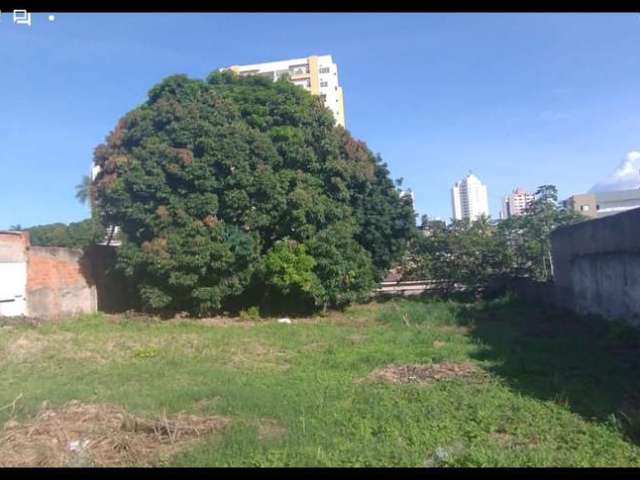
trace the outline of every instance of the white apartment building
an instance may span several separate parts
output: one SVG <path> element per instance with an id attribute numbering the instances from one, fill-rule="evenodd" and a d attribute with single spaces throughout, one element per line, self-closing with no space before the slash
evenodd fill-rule
<path id="1" fill-rule="evenodd" d="M 525 214 L 528 207 L 535 200 L 535 195 L 526 191 L 523 187 L 518 187 L 509 195 L 504 197 L 502 207 L 500 214 L 500 219 L 506 219 L 513 216 L 517 216 Z"/>
<path id="2" fill-rule="evenodd" d="M 220 70 L 231 70 L 242 76 L 251 75 L 260 75 L 268 77 L 275 81 L 286 74 L 293 84 L 300 86 L 314 95 L 318 95 L 323 99 L 325 106 L 332 111 L 337 124 L 345 128 L 345 120 L 343 94 L 342 89 L 339 84 L 338 68 L 330 55 L 315 56 L 249 65 L 235 65 Z"/>
<path id="3" fill-rule="evenodd" d="M 406 189 L 408 190 L 403 190 L 398 193 L 401 198 L 406 197 L 410 199 L 411 200 L 411 204 L 415 211 L 415 193 L 410 189 Z"/>
<path id="4" fill-rule="evenodd" d="M 456 220 L 468 219 L 474 221 L 483 215 L 489 216 L 488 197 L 487 187 L 474 175 L 470 173 L 463 179 L 455 183 L 451 190 L 453 217 Z"/>

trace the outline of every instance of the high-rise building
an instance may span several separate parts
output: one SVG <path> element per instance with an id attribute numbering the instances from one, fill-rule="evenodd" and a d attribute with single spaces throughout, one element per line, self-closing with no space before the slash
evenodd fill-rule
<path id="1" fill-rule="evenodd" d="M 513 216 L 517 216 L 525 214 L 528 207 L 535 200 L 535 195 L 526 191 L 523 187 L 516 187 L 511 194 L 503 198 L 503 203 L 500 215 L 500 219 L 506 219 Z"/>
<path id="2" fill-rule="evenodd" d="M 399 195 L 401 198 L 405 197 L 410 199 L 412 207 L 415 209 L 415 193 L 410 189 L 407 190 L 399 191 Z"/>
<path id="3" fill-rule="evenodd" d="M 323 99 L 325 106 L 331 110 L 338 125 L 345 126 L 343 93 L 338 81 L 338 67 L 333 61 L 331 55 L 314 56 L 249 65 L 235 65 L 222 70 L 231 70 L 242 76 L 251 75 L 261 75 L 276 81 L 284 75 L 294 84 L 300 86 L 314 95 L 318 95 Z"/>
<path id="4" fill-rule="evenodd" d="M 608 191 L 573 195 L 563 202 L 564 207 L 576 211 L 589 218 L 599 218 L 631 209 L 636 208 L 640 208 L 640 189 L 626 189 L 628 190 Z"/>
<path id="5" fill-rule="evenodd" d="M 456 220 L 467 219 L 474 221 L 483 215 L 489 216 L 488 197 L 487 187 L 474 175 L 471 173 L 463 179 L 455 183 L 451 190 L 453 217 Z"/>

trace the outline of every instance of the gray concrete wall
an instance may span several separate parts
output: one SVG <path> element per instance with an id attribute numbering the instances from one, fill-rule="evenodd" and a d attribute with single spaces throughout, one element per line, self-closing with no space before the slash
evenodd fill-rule
<path id="1" fill-rule="evenodd" d="M 583 222 L 576 225 L 561 228 L 552 233 L 552 252 L 554 268 L 554 281 L 556 293 L 556 302 L 560 305 L 584 314 L 598 314 L 610 319 L 621 318 L 640 325 L 640 208 L 603 218 Z"/>

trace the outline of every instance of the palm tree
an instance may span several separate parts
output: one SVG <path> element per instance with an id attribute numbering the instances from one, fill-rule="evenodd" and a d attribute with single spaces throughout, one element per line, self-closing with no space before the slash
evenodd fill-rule
<path id="1" fill-rule="evenodd" d="M 89 175 L 84 175 L 81 181 L 75 188 L 76 191 L 75 196 L 80 203 L 85 204 L 89 201 L 90 197 L 91 187 L 91 179 Z"/>

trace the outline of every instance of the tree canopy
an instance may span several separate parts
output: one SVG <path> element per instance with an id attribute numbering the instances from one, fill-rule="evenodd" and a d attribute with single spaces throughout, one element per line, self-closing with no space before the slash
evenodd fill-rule
<path id="1" fill-rule="evenodd" d="M 90 218 L 79 222 L 73 222 L 69 224 L 57 223 L 35 226 L 23 229 L 30 231 L 31 244 L 35 246 L 51 246 L 73 248 L 84 248 L 94 244 L 103 240 L 105 235 L 104 230 L 94 219 Z"/>
<path id="2" fill-rule="evenodd" d="M 485 216 L 474 222 L 455 220 L 448 225 L 443 222 L 423 217 L 421 229 L 423 234 L 414 240 L 404 261 L 405 279 L 436 279 L 448 282 L 450 286 L 460 283 L 472 288 L 483 288 L 494 278 L 501 276 L 524 276 L 543 281 L 549 280 L 552 276 L 551 245 L 551 232 L 560 226 L 580 222 L 585 218 L 576 212 L 564 209 L 558 202 L 556 186 L 544 185 L 537 189 L 534 200 L 523 215 L 510 217 L 493 226 Z"/>
<path id="3" fill-rule="evenodd" d="M 119 251 L 119 266 L 137 283 L 143 305 L 152 310 L 186 311 L 202 315 L 223 308 L 226 302 L 256 291 L 294 295 L 294 301 L 307 301 L 317 307 L 342 306 L 365 296 L 394 262 L 401 260 L 407 240 L 415 233 L 415 220 L 411 202 L 401 199 L 385 164 L 361 142 L 356 140 L 343 128 L 335 126 L 333 116 L 320 99 L 283 80 L 276 82 L 257 76 L 241 78 L 230 72 L 214 72 L 204 81 L 178 75 L 167 78 L 151 89 L 146 103 L 126 114 L 95 152 L 94 162 L 102 168 L 91 189 L 103 225 L 119 225 L 124 242 Z"/>

